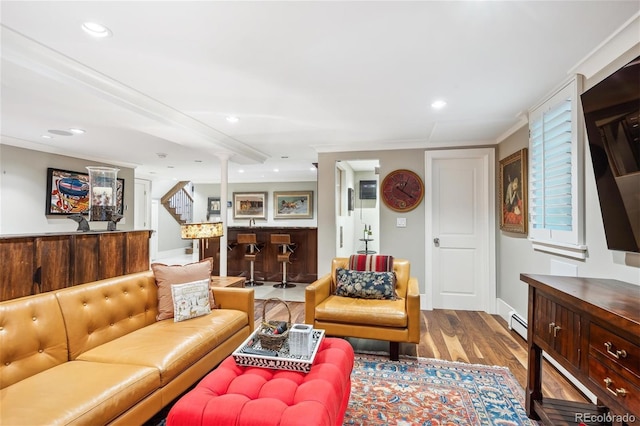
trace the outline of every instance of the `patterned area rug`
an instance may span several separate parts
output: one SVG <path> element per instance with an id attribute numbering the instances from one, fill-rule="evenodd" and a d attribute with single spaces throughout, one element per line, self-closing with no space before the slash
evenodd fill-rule
<path id="1" fill-rule="evenodd" d="M 478 365 L 421 358 L 402 358 L 395 363 L 373 355 L 356 355 L 352 378 L 351 397 L 344 421 L 344 425 L 396 425 L 400 426 L 419 425 L 423 426 L 476 425 L 538 425 L 527 418 L 524 407 L 524 391 L 507 368 Z"/>

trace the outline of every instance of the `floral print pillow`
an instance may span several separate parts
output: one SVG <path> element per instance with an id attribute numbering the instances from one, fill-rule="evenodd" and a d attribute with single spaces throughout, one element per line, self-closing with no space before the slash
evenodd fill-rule
<path id="1" fill-rule="evenodd" d="M 336 295 L 346 297 L 370 299 L 380 299 L 395 300 L 397 297 L 395 290 L 396 284 L 396 277 L 394 271 L 388 272 L 358 271 L 347 269 L 339 268 L 336 270 L 337 276 L 337 282 Z"/>

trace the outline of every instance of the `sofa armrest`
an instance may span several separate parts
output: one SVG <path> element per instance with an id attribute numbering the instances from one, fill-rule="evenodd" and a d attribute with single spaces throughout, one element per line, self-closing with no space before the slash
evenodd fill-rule
<path id="1" fill-rule="evenodd" d="M 406 308 L 408 319 L 408 327 L 409 341 L 416 343 L 420 343 L 420 295 L 418 281 L 416 277 L 410 277 L 407 289 Z"/>
<path id="2" fill-rule="evenodd" d="M 216 305 L 217 305 L 222 309 L 233 309 L 245 312 L 248 314 L 250 330 L 253 331 L 255 325 L 254 308 L 254 289 L 226 287 L 216 287 L 212 289 Z"/>
<path id="3" fill-rule="evenodd" d="M 305 292 L 305 324 L 314 324 L 315 312 L 315 307 L 324 300 L 329 297 L 331 289 L 331 273 L 325 275 L 306 287 Z"/>

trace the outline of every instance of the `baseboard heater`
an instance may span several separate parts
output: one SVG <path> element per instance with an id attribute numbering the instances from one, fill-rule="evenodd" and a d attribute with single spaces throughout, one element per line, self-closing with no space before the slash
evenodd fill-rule
<path id="1" fill-rule="evenodd" d="M 511 311 L 509 314 L 509 318 L 508 325 L 509 329 L 515 331 L 519 335 L 525 340 L 527 340 L 527 321 L 515 311 Z"/>
<path id="2" fill-rule="evenodd" d="M 543 351 L 542 355 L 551 364 L 569 381 L 588 398 L 595 404 L 597 399 L 595 395 L 590 391 L 572 375 L 545 352 Z M 526 341 L 527 339 L 527 321 L 515 311 L 510 311 L 509 316 L 508 325 L 509 329 L 514 331 Z"/>

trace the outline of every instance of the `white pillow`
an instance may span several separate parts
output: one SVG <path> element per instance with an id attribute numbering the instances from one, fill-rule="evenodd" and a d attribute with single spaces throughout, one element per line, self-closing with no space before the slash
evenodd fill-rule
<path id="1" fill-rule="evenodd" d="M 212 311 L 209 302 L 209 278 L 188 283 L 171 285 L 171 289 L 174 306 L 174 322 L 178 322 L 208 314 Z"/>

